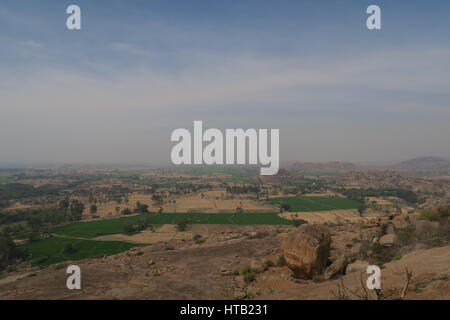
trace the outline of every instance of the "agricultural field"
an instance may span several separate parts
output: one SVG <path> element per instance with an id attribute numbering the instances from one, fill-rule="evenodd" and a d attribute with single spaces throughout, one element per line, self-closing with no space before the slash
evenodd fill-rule
<path id="1" fill-rule="evenodd" d="M 0 183 L 6 183 L 10 181 L 10 178 L 8 173 L 0 172 Z"/>
<path id="2" fill-rule="evenodd" d="M 190 213 L 165 213 L 161 214 L 144 214 L 114 219 L 102 220 L 83 222 L 78 222 L 55 228 L 50 231 L 54 234 L 70 237 L 87 238 L 92 238 L 103 235 L 122 233 L 124 224 L 138 224 L 144 222 L 155 225 L 170 224 L 178 224 L 179 222 L 187 220 L 188 224 L 226 224 L 249 225 L 291 225 L 292 221 L 284 219 L 273 213 L 224 213 L 220 214 Z"/>
<path id="3" fill-rule="evenodd" d="M 280 205 L 286 203 L 290 206 L 288 212 L 307 212 L 324 211 L 339 210 L 354 209 L 360 206 L 358 202 L 354 200 L 346 198 L 329 198 L 325 197 L 305 196 L 301 196 L 297 197 L 290 197 L 274 198 L 267 200 L 273 205 Z"/>
<path id="4" fill-rule="evenodd" d="M 259 213 L 274 212 L 274 209 L 268 203 L 254 199 L 248 199 L 243 196 L 240 197 L 236 196 L 229 198 L 227 192 L 221 189 L 210 191 L 204 191 L 204 192 L 178 196 L 167 199 L 173 202 L 162 205 L 164 212 L 175 212 L 179 213 L 184 212 L 215 213 L 236 213 L 236 208 L 241 208 L 246 213 Z M 159 205 L 152 205 L 149 211 L 158 211 Z"/>
<path id="5" fill-rule="evenodd" d="M 120 241 L 104 241 L 86 240 L 57 237 L 51 237 L 49 238 L 29 243 L 25 246 L 26 250 L 32 255 L 31 263 L 43 267 L 64 261 L 72 261 L 106 255 L 111 255 L 126 251 L 138 245 Z M 70 243 L 74 249 L 74 251 L 70 253 L 65 252 L 65 249 Z"/>

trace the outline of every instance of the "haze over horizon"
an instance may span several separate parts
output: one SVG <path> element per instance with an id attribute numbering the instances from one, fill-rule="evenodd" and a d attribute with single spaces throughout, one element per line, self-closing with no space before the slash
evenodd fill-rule
<path id="1" fill-rule="evenodd" d="M 273 1 L 210 2 L 205 0 L 193 1 L 75 1 L 82 9 L 82 31 L 70 31 L 65 28 L 67 2 L 46 0 L 40 1 L 0 2 L 0 163 L 135 163 L 170 164 L 171 132 L 178 128 L 193 129 L 193 120 L 202 120 L 205 128 L 280 128 L 280 163 L 346 161 L 357 163 L 396 162 L 422 156 L 438 156 L 450 158 L 450 26 L 448 1 L 434 1 L 432 5 L 422 1 L 316 1 L 312 2 L 282 1 L 275 6 Z M 370 31 L 365 27 L 366 9 L 369 4 L 380 4 L 382 11 L 382 31 Z"/>

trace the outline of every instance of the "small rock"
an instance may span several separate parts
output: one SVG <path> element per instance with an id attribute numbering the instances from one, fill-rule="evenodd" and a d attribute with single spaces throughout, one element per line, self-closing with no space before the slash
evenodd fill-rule
<path id="1" fill-rule="evenodd" d="M 392 223 L 396 230 L 397 229 L 403 229 L 407 227 L 408 227 L 408 217 L 404 214 L 396 216 L 395 216 L 392 221 Z"/>
<path id="2" fill-rule="evenodd" d="M 354 272 L 361 272 L 365 273 L 367 269 L 367 265 L 368 267 L 370 263 L 363 261 L 358 260 L 353 263 L 348 264 L 345 270 L 345 272 L 346 274 Z"/>
<path id="3" fill-rule="evenodd" d="M 235 299 L 242 299 L 246 297 L 246 292 L 242 290 L 235 290 L 233 293 L 234 300 Z"/>
<path id="4" fill-rule="evenodd" d="M 391 246 L 396 242 L 397 238 L 398 237 L 394 234 L 387 234 L 383 236 L 382 236 L 379 241 L 380 244 L 387 247 Z"/>
<path id="5" fill-rule="evenodd" d="M 227 270 L 223 269 L 220 271 L 220 275 L 225 276 L 230 276 L 234 275 L 234 271 L 232 270 Z"/>
<path id="6" fill-rule="evenodd" d="M 344 272 L 347 262 L 347 260 L 345 256 L 341 256 L 329 266 L 326 270 L 324 274 L 324 278 L 327 279 L 329 279 L 335 276 L 336 275 L 342 274 Z"/>

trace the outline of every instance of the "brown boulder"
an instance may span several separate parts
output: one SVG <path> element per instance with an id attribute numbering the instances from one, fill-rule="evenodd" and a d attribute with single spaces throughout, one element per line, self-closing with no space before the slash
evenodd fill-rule
<path id="1" fill-rule="evenodd" d="M 321 274 L 326 265 L 330 251 L 331 238 L 329 230 L 323 226 L 315 224 L 306 224 L 301 226 L 286 236 L 282 244 L 282 249 L 286 264 L 293 272 L 295 277 L 303 279 L 311 279 L 316 275 Z"/>
<path id="2" fill-rule="evenodd" d="M 345 270 L 346 266 L 348 262 L 346 255 L 342 255 L 334 261 L 326 270 L 324 275 L 326 280 L 343 274 Z"/>
<path id="3" fill-rule="evenodd" d="M 397 240 L 397 235 L 395 234 L 387 234 L 383 236 L 382 236 L 379 241 L 380 244 L 386 247 L 392 246 Z"/>
<path id="4" fill-rule="evenodd" d="M 348 274 L 354 272 L 360 272 L 365 273 L 369 264 L 369 263 L 364 261 L 356 260 L 356 261 L 347 265 L 345 273 Z"/>
<path id="5" fill-rule="evenodd" d="M 395 216 L 392 221 L 392 223 L 396 230 L 397 229 L 402 229 L 407 228 L 409 224 L 408 221 L 408 216 L 404 214 L 396 216 Z"/>

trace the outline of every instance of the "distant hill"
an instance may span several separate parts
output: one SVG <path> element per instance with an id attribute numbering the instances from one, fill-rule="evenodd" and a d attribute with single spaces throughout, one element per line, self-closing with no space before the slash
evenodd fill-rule
<path id="1" fill-rule="evenodd" d="M 312 172 L 310 173 L 319 172 L 341 172 L 354 171 L 362 168 L 352 163 L 348 162 L 342 162 L 335 161 L 331 162 L 323 162 L 319 163 L 307 162 L 297 162 L 292 165 L 289 169 L 304 172 Z"/>
<path id="2" fill-rule="evenodd" d="M 405 171 L 426 172 L 445 172 L 450 171 L 450 160 L 444 158 L 436 157 L 420 157 L 408 160 L 398 163 L 391 168 L 399 171 Z"/>

